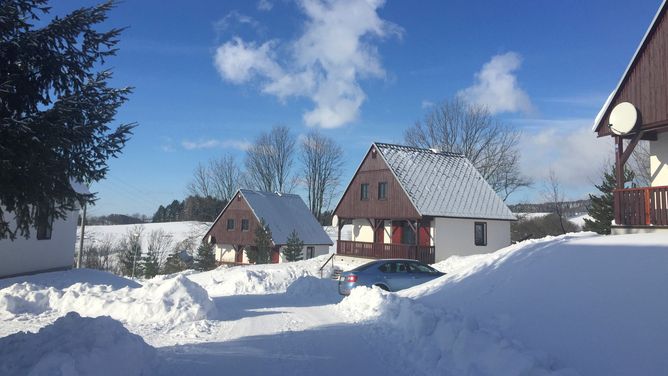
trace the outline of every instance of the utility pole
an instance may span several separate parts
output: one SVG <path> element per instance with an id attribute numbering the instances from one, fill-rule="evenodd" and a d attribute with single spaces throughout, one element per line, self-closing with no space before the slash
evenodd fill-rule
<path id="1" fill-rule="evenodd" d="M 85 203 L 83 206 L 83 210 L 81 226 L 81 234 L 80 241 L 79 250 L 77 258 L 77 262 L 76 264 L 77 268 L 81 268 L 84 243 L 84 237 L 86 218 L 86 210 L 87 206 Z"/>

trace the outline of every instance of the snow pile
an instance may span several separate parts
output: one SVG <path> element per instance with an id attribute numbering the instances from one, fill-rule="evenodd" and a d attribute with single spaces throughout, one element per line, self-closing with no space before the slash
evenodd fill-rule
<path id="1" fill-rule="evenodd" d="M 0 290 L 16 283 L 21 283 L 28 280 L 32 283 L 37 285 L 62 289 L 83 281 L 93 284 L 102 285 L 109 285 L 116 289 L 127 287 L 140 287 L 140 284 L 132 280 L 104 271 L 83 268 L 81 269 L 74 269 L 63 271 L 41 273 L 28 276 L 22 276 L 0 279 Z"/>
<path id="2" fill-rule="evenodd" d="M 211 296 L 220 296 L 281 293 L 286 292 L 287 288 L 300 277 L 313 276 L 320 276 L 320 268 L 329 256 L 325 255 L 307 260 L 276 264 L 254 265 L 247 265 L 231 267 L 221 267 L 211 271 L 191 275 L 187 277 L 205 288 Z M 331 271 L 328 265 L 323 271 L 323 276 L 327 277 Z"/>
<path id="3" fill-rule="evenodd" d="M 20 315 L 36 315 L 52 311 L 56 311 L 63 314 L 73 311 L 88 317 L 108 316 L 126 323 L 172 325 L 204 319 L 211 318 L 216 314 L 216 307 L 203 288 L 183 276 L 176 276 L 175 278 L 159 281 L 148 281 L 140 288 L 124 288 L 116 290 L 107 285 L 94 285 L 87 283 L 78 283 L 63 289 L 49 288 L 25 282 L 0 290 L 0 318 L 10 319 Z"/>
<path id="4" fill-rule="evenodd" d="M 133 375 L 150 375 L 157 365 L 155 349 L 145 343 L 141 337 L 131 333 L 120 323 L 108 317 L 82 318 L 76 313 L 72 312 L 43 328 L 37 333 L 17 333 L 0 339 L 0 374 L 5 375 Z"/>
<path id="5" fill-rule="evenodd" d="M 338 287 L 337 282 L 331 279 L 327 278 L 322 279 L 317 277 L 309 276 L 303 276 L 295 280 L 286 290 L 286 295 L 293 297 L 318 297 L 316 296 L 327 297 L 338 297 Z"/>
<path id="6" fill-rule="evenodd" d="M 381 335 L 389 337 L 384 341 L 402 347 L 399 353 L 410 354 L 405 360 L 409 369 L 424 374 L 433 374 L 434 370 L 447 370 L 446 374 L 463 375 L 550 375 L 577 375 L 577 372 L 559 367 L 547 355 L 527 352 L 520 345 L 507 340 L 495 331 L 481 328 L 475 320 L 465 318 L 458 314 L 424 306 L 411 299 L 388 293 L 377 288 L 358 287 L 338 305 L 340 313 L 354 323 L 371 321 Z"/>
<path id="7" fill-rule="evenodd" d="M 463 258 L 450 263 L 450 273 L 444 277 L 398 294 L 435 309 L 455 310 L 485 325 L 497 328 L 503 336 L 520 341 L 529 348 L 544 351 L 583 374 L 619 375 L 640 374 L 649 375 L 668 374 L 668 301 L 666 291 L 668 284 L 668 234 L 650 234 L 607 236 L 597 236 L 592 233 L 580 233 L 523 242 L 474 260 Z"/>

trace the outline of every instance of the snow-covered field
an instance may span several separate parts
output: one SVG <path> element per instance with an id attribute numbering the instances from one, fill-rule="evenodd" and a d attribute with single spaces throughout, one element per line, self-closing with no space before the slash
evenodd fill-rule
<path id="1" fill-rule="evenodd" d="M 393 294 L 373 288 L 357 288 L 345 300 L 337 294 L 335 281 L 319 278 L 319 269 L 327 256 L 295 263 L 225 268 L 203 273 L 185 272 L 138 282 L 87 269 L 0 280 L 0 375 L 152 374 L 317 375 L 362 374 L 411 375 L 668 375 L 668 298 L 668 236 L 655 234 L 599 237 L 590 232 L 522 242 L 492 254 L 451 258 L 434 266 L 449 274 L 423 285 Z"/>
<path id="2" fill-rule="evenodd" d="M 114 244 L 130 234 L 136 233 L 136 229 L 140 230 L 142 237 L 142 249 L 147 249 L 150 235 L 153 232 L 157 232 L 161 231 L 169 240 L 172 246 L 184 243 L 191 243 L 197 246 L 212 223 L 205 222 L 186 221 L 184 222 L 175 222 L 153 223 L 126 225 L 97 225 L 85 227 L 85 244 L 109 241 Z M 81 227 L 77 228 L 77 239 L 79 239 Z"/>

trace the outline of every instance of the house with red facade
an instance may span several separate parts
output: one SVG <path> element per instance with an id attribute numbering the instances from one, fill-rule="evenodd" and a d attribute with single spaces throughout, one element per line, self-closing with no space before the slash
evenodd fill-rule
<path id="1" fill-rule="evenodd" d="M 616 165 L 617 188 L 614 192 L 614 205 L 615 223 L 612 228 L 612 234 L 668 231 L 668 20 L 666 14 L 668 8 L 664 0 L 617 86 L 603 106 L 593 125 L 593 131 L 600 137 L 609 137 L 614 140 Z M 623 180 L 624 166 L 636 146 L 640 141 L 647 141 L 649 146 L 650 187 L 625 187 Z"/>
<path id="2" fill-rule="evenodd" d="M 217 261 L 221 263 L 248 263 L 246 250 L 255 245 L 255 230 L 263 219 L 268 226 L 272 234 L 271 261 L 275 263 L 283 262 L 282 249 L 286 246 L 288 238 L 294 229 L 304 244 L 302 256 L 306 259 L 329 253 L 329 248 L 333 244 L 330 238 L 299 196 L 291 194 L 263 192 L 241 189 L 235 195 L 223 209 L 204 236 L 204 241 L 213 244 Z"/>
<path id="3" fill-rule="evenodd" d="M 373 143 L 367 152 L 334 211 L 334 225 L 338 227 L 337 254 L 357 257 L 378 258 L 408 258 L 430 263 L 441 261 L 452 255 L 466 255 L 492 252 L 510 244 L 510 223 L 516 219 L 510 210 L 468 159 L 462 155 L 435 150 L 380 143 Z M 352 240 L 341 240 L 341 229 L 346 225 L 352 225 Z"/>

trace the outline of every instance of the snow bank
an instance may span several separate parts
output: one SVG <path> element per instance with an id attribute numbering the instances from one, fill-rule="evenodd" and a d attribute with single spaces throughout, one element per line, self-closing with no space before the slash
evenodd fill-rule
<path id="1" fill-rule="evenodd" d="M 254 265 L 249 265 L 230 267 L 221 267 L 211 271 L 189 275 L 188 278 L 205 288 L 211 296 L 224 296 L 244 294 L 269 294 L 286 292 L 287 288 L 300 277 L 315 276 L 320 277 L 319 269 L 330 255 L 324 255 L 308 260 L 276 264 Z M 324 276 L 328 276 L 331 271 L 328 266 L 323 270 Z"/>
<path id="2" fill-rule="evenodd" d="M 410 354 L 405 359 L 408 368 L 422 374 L 433 374 L 435 370 L 442 370 L 445 374 L 462 375 L 561 375 L 578 375 L 574 370 L 561 369 L 547 355 L 527 352 L 521 346 L 506 339 L 496 332 L 481 328 L 475 320 L 465 318 L 458 314 L 424 306 L 411 299 L 388 293 L 377 288 L 358 287 L 338 305 L 339 312 L 352 323 L 371 322 L 380 334 L 387 337 L 383 342 L 402 347 L 399 353 Z"/>
<path id="3" fill-rule="evenodd" d="M 37 315 L 55 310 L 63 314 L 74 311 L 84 316 L 94 317 L 107 315 L 126 323 L 175 325 L 180 323 L 210 318 L 216 314 L 216 307 L 204 289 L 183 276 L 177 276 L 171 279 L 155 281 L 147 280 L 142 287 L 115 289 L 106 285 L 94 285 L 87 283 L 77 283 L 63 289 L 42 286 L 25 282 L 0 290 L 0 318 L 9 319 L 22 315 Z"/>
<path id="4" fill-rule="evenodd" d="M 668 301 L 666 291 L 668 284 L 668 234 L 597 236 L 592 233 L 580 233 L 523 242 L 475 259 L 461 258 L 439 266 L 451 269 L 445 277 L 398 293 L 430 308 L 457 312 L 487 327 L 494 327 L 505 337 L 520 341 L 525 347 L 547 352 L 563 363 L 586 375 L 649 375 L 668 374 Z"/>
<path id="5" fill-rule="evenodd" d="M 303 276 L 295 280 L 286 290 L 286 295 L 293 297 L 338 297 L 338 287 L 337 282 L 328 278 L 322 279 L 318 277 L 308 276 Z"/>
<path id="6" fill-rule="evenodd" d="M 41 273 L 31 275 L 0 279 L 0 290 L 16 283 L 21 283 L 27 281 L 37 285 L 62 289 L 83 281 L 93 284 L 102 285 L 109 285 L 115 289 L 119 289 L 125 287 L 140 287 L 141 285 L 133 280 L 118 276 L 108 272 L 84 268 L 82 269 L 73 269 L 64 271 Z"/>
<path id="7" fill-rule="evenodd" d="M 150 375 L 157 364 L 155 349 L 145 343 L 141 337 L 130 333 L 122 324 L 108 317 L 82 318 L 76 313 L 72 312 L 43 328 L 37 333 L 17 333 L 0 339 L 0 375 L 70 375 Z"/>

